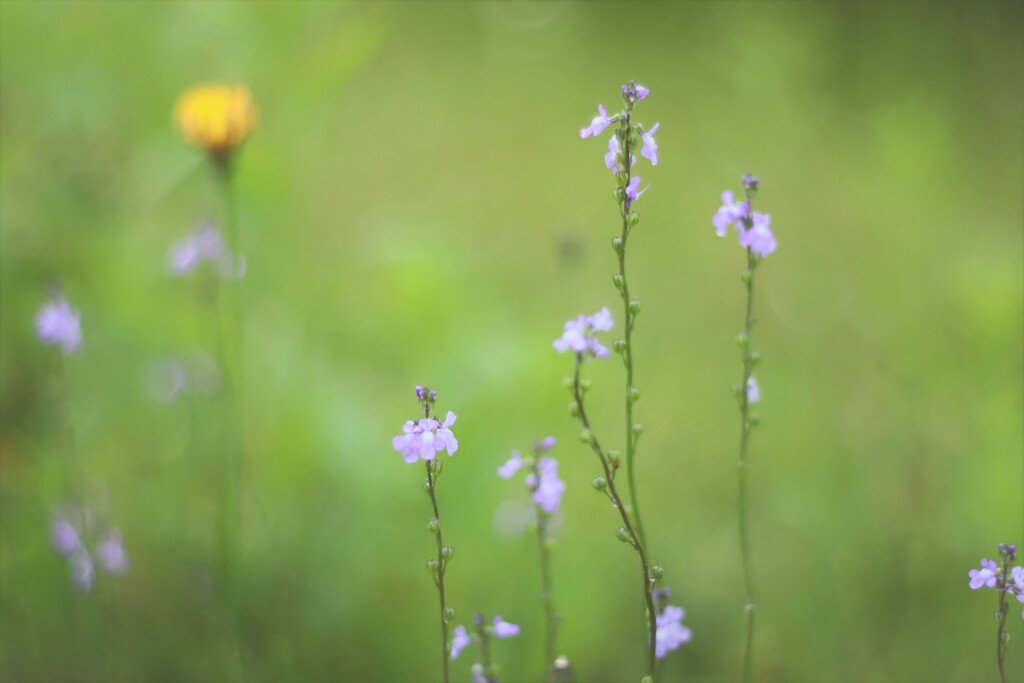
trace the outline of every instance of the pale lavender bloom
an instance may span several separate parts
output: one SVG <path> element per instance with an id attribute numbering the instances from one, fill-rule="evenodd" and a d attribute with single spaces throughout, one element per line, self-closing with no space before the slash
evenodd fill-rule
<path id="1" fill-rule="evenodd" d="M 461 651 L 471 643 L 471 639 L 468 634 L 464 626 L 460 625 L 454 629 L 451 647 L 450 659 L 455 660 Z"/>
<path id="2" fill-rule="evenodd" d="M 735 202 L 733 192 L 728 189 L 721 194 L 722 205 L 714 216 L 712 221 L 718 236 L 721 237 L 725 236 L 729 227 L 739 221 L 750 212 L 750 207 L 748 202 Z"/>
<path id="3" fill-rule="evenodd" d="M 630 181 L 625 190 L 626 196 L 626 206 L 628 207 L 632 202 L 636 200 L 646 192 L 648 188 L 638 191 L 640 180 L 640 176 L 633 176 Z"/>
<path id="4" fill-rule="evenodd" d="M 620 150 L 620 143 L 617 135 L 614 135 L 609 138 L 608 151 L 604 157 L 606 167 L 614 174 L 618 173 L 618 164 L 616 158 Z"/>
<path id="5" fill-rule="evenodd" d="M 644 99 L 650 94 L 650 89 L 638 84 L 636 86 L 637 100 L 639 101 Z"/>
<path id="6" fill-rule="evenodd" d="M 1016 597 L 1020 603 L 1024 603 L 1024 567 L 1016 566 L 1011 569 L 1013 583 L 1011 591 Z M 1022 619 L 1024 619 L 1024 610 L 1022 610 Z"/>
<path id="7" fill-rule="evenodd" d="M 657 145 L 653 137 L 661 123 L 656 123 L 651 129 L 642 135 L 642 145 L 641 156 L 651 161 L 652 166 L 656 166 L 658 162 L 657 157 Z"/>
<path id="8" fill-rule="evenodd" d="M 556 439 L 552 436 L 548 436 L 534 447 L 543 452 L 546 452 L 552 449 L 556 443 Z M 610 313 L 608 313 L 607 327 L 603 331 L 610 330 L 612 323 L 610 317 Z M 606 312 L 608 309 L 603 309 L 602 313 Z M 602 321 L 602 323 L 606 321 Z"/>
<path id="9" fill-rule="evenodd" d="M 445 421 L 441 424 L 438 420 L 431 418 L 425 418 L 414 421 L 407 421 L 403 426 L 403 434 L 393 437 L 393 446 L 395 450 L 403 452 L 405 462 L 412 463 L 419 459 L 430 460 L 440 451 L 447 450 L 450 457 L 458 450 L 458 442 L 450 428 L 456 422 L 456 416 L 452 411 L 448 411 Z"/>
<path id="10" fill-rule="evenodd" d="M 506 622 L 499 616 L 495 616 L 493 623 L 493 632 L 495 637 L 500 638 L 507 638 L 515 636 L 520 633 L 520 626 Z"/>
<path id="11" fill-rule="evenodd" d="M 554 348 L 561 353 L 570 349 L 579 354 L 588 353 L 596 357 L 603 358 L 609 355 L 609 350 L 599 343 L 593 335 L 597 332 L 610 330 L 612 325 L 611 315 L 607 307 L 590 317 L 580 314 L 576 319 L 566 322 L 563 335 L 553 343 Z"/>
<path id="12" fill-rule="evenodd" d="M 540 482 L 531 472 L 526 479 L 526 483 L 533 491 L 532 497 L 535 503 L 550 515 L 555 512 L 565 491 L 566 485 L 558 476 L 558 461 L 552 458 L 540 457 L 537 464 L 540 475 Z"/>
<path id="13" fill-rule="evenodd" d="M 746 390 L 748 404 L 755 404 L 761 401 L 761 396 L 759 386 L 755 378 L 751 376 L 748 380 Z"/>
<path id="14" fill-rule="evenodd" d="M 52 519 L 51 524 L 51 540 L 58 553 L 64 556 L 69 556 L 83 546 L 82 545 L 78 532 L 72 524 L 65 518 L 59 515 L 55 515 Z"/>
<path id="15" fill-rule="evenodd" d="M 79 311 L 72 309 L 66 299 L 62 296 L 49 300 L 40 310 L 35 319 L 37 337 L 44 343 L 48 345 L 59 344 L 65 355 L 71 354 L 81 346 L 82 336 Z"/>
<path id="16" fill-rule="evenodd" d="M 661 614 L 656 617 L 656 657 L 660 659 L 665 657 L 671 651 L 675 650 L 682 644 L 688 642 L 692 639 L 692 631 L 681 623 L 685 613 L 682 607 L 667 605 Z"/>
<path id="17" fill-rule="evenodd" d="M 996 586 L 997 578 L 997 562 L 982 558 L 981 563 L 982 569 L 973 569 L 969 571 L 969 576 L 970 580 L 969 585 L 971 589 L 977 589 L 983 587 L 987 587 L 992 588 Z"/>
<path id="18" fill-rule="evenodd" d="M 517 451 L 513 451 L 512 456 L 505 464 L 498 468 L 497 472 L 500 477 L 504 479 L 510 479 L 523 466 L 524 462 L 519 452 Z"/>
<path id="19" fill-rule="evenodd" d="M 116 574 L 123 574 L 128 570 L 129 564 L 128 557 L 123 548 L 123 540 L 120 530 L 110 526 L 106 531 L 103 538 L 97 545 L 95 549 L 96 558 L 99 564 L 105 571 Z"/>
<path id="20" fill-rule="evenodd" d="M 592 120 L 589 126 L 580 130 L 580 137 L 585 139 L 590 136 L 599 136 L 614 120 L 614 118 L 608 117 L 605 109 L 602 104 L 598 106 L 599 115 Z"/>
<path id="21" fill-rule="evenodd" d="M 745 248 L 749 248 L 756 254 L 763 257 L 773 253 L 778 246 L 770 227 L 771 216 L 754 212 L 752 216 L 752 227 L 746 230 L 741 227 L 739 231 L 739 244 Z"/>
<path id="22" fill-rule="evenodd" d="M 219 262 L 226 251 L 219 231 L 210 221 L 202 221 L 190 234 L 173 244 L 169 250 L 167 258 L 169 267 L 175 275 L 182 276 L 192 271 L 204 261 Z"/>
<path id="23" fill-rule="evenodd" d="M 94 566 L 91 556 L 85 548 L 81 547 L 73 553 L 69 560 L 69 567 L 72 581 L 82 592 L 87 593 L 91 590 L 95 574 Z"/>

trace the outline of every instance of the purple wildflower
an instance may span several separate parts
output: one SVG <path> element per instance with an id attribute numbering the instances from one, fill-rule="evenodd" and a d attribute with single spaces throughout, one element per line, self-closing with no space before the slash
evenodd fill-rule
<path id="1" fill-rule="evenodd" d="M 558 477 L 558 462 L 554 458 L 540 457 L 537 463 L 540 476 L 538 481 L 534 474 L 530 473 L 526 478 L 526 483 L 533 491 L 532 497 L 535 503 L 549 514 L 554 513 L 557 509 L 566 487 L 565 483 Z"/>
<path id="2" fill-rule="evenodd" d="M 128 570 L 129 564 L 128 557 L 123 548 L 123 540 L 120 530 L 110 526 L 106 531 L 103 538 L 97 545 L 95 549 L 96 558 L 99 564 L 105 571 L 116 574 L 123 574 Z"/>
<path id="3" fill-rule="evenodd" d="M 596 357 L 603 358 L 609 355 L 608 349 L 599 343 L 594 336 L 596 332 L 607 331 L 612 328 L 612 319 L 608 308 L 604 308 L 590 317 L 581 314 L 574 320 L 566 321 L 563 335 L 553 343 L 554 348 L 561 353 L 570 349 L 579 354 L 587 353 Z"/>
<path id="4" fill-rule="evenodd" d="M 1019 602 L 1024 603 L 1024 567 L 1016 566 L 1011 569 L 1012 584 L 1009 589 L 1015 596 Z M 1024 619 L 1024 610 L 1022 610 L 1022 619 Z"/>
<path id="5" fill-rule="evenodd" d="M 168 251 L 167 262 L 172 273 L 177 276 L 183 276 L 193 271 L 204 261 L 217 265 L 223 278 L 236 279 L 244 275 L 246 268 L 246 260 L 240 255 L 237 262 L 225 243 L 220 232 L 212 222 L 204 220 L 188 235 L 174 243 Z"/>
<path id="6" fill-rule="evenodd" d="M 460 625 L 454 629 L 451 647 L 450 659 L 454 660 L 458 657 L 460 652 L 471 643 L 471 639 L 468 634 L 465 627 Z"/>
<path id="7" fill-rule="evenodd" d="M 742 184 L 745 190 L 757 192 L 759 186 L 759 178 L 750 173 L 746 173 L 742 178 Z"/>
<path id="8" fill-rule="evenodd" d="M 608 151 L 605 155 L 604 158 L 606 166 L 613 174 L 618 173 L 618 167 L 617 156 L 620 151 L 620 143 L 617 135 L 614 135 L 609 138 Z"/>
<path id="9" fill-rule="evenodd" d="M 35 322 L 37 337 L 44 343 L 48 345 L 59 344 L 65 355 L 71 354 L 81 346 L 82 336 L 79 311 L 72 309 L 64 297 L 59 296 L 44 304 L 35 318 Z"/>
<path id="10" fill-rule="evenodd" d="M 513 451 L 512 456 L 505 464 L 498 468 L 497 472 L 500 477 L 504 479 L 510 479 L 524 464 L 522 457 L 518 451 Z"/>
<path id="11" fill-rule="evenodd" d="M 456 415 L 449 410 L 443 423 L 433 418 L 425 418 L 414 421 L 407 421 L 403 426 L 403 434 L 394 437 L 393 442 L 394 449 L 403 453 L 405 462 L 412 463 L 419 459 L 430 460 L 440 451 L 446 450 L 451 457 L 458 448 L 458 443 L 450 428 L 456 422 Z"/>
<path id="12" fill-rule="evenodd" d="M 590 136 L 599 136 L 615 119 L 607 116 L 606 111 L 602 104 L 598 106 L 599 115 L 592 120 L 589 126 L 580 130 L 580 137 L 585 139 Z"/>
<path id="13" fill-rule="evenodd" d="M 739 229 L 739 242 L 742 247 L 751 249 L 756 254 L 763 257 L 774 252 L 778 246 L 770 227 L 770 215 L 754 212 L 751 219 L 752 225 L 750 229 Z"/>
<path id="14" fill-rule="evenodd" d="M 507 638 L 517 636 L 520 632 L 520 626 L 506 622 L 499 616 L 495 616 L 493 623 L 493 632 L 495 637 L 500 638 Z"/>
<path id="15" fill-rule="evenodd" d="M 82 524 L 77 524 L 63 514 L 56 514 L 51 518 L 50 537 L 56 551 L 67 559 L 72 582 L 82 593 L 89 593 L 94 582 L 96 563 L 105 571 L 114 574 L 123 574 L 129 569 L 128 557 L 124 550 L 121 533 L 115 527 L 107 527 L 99 540 L 93 543 L 93 518 L 90 508 L 82 508 L 72 517 L 78 519 Z"/>
<path id="16" fill-rule="evenodd" d="M 997 578 L 997 562 L 982 558 L 981 563 L 982 569 L 973 569 L 969 571 L 969 576 L 970 580 L 969 585 L 971 589 L 977 589 L 983 587 L 992 588 L 996 586 Z"/>
<path id="17" fill-rule="evenodd" d="M 662 659 L 671 651 L 675 650 L 682 644 L 688 642 L 692 639 L 692 631 L 681 623 L 685 613 L 683 608 L 670 605 L 666 605 L 662 613 L 656 617 L 656 641 L 655 646 L 657 659 Z"/>
<path id="18" fill-rule="evenodd" d="M 747 401 L 750 404 L 755 404 L 761 401 L 761 396 L 759 386 L 755 378 L 753 377 L 749 377 L 746 389 Z"/>
<path id="19" fill-rule="evenodd" d="M 656 166 L 658 162 L 657 157 L 657 145 L 653 137 L 661 123 L 656 123 L 651 129 L 642 135 L 642 145 L 641 156 L 651 161 L 652 166 Z"/>
<path id="20" fill-rule="evenodd" d="M 534 446 L 535 450 L 542 452 L 550 451 L 556 443 L 556 439 L 552 436 L 548 436 L 538 443 L 535 442 Z M 612 325 L 610 319 L 607 321 L 609 330 Z"/>
<path id="21" fill-rule="evenodd" d="M 632 202 L 636 200 L 646 192 L 648 188 L 638 191 L 640 180 L 640 176 L 633 176 L 630 181 L 625 190 L 626 198 L 626 207 L 630 206 Z"/>
<path id="22" fill-rule="evenodd" d="M 750 207 L 748 202 L 735 202 L 732 191 L 726 190 L 721 194 L 722 205 L 714 216 L 712 221 L 718 236 L 721 237 L 725 236 L 730 226 L 736 223 L 749 213 Z"/>
<path id="23" fill-rule="evenodd" d="M 91 589 L 95 575 L 94 565 L 91 556 L 86 548 L 82 547 L 73 553 L 69 559 L 69 566 L 72 582 L 84 593 L 88 593 Z"/>
<path id="24" fill-rule="evenodd" d="M 637 100 L 639 101 L 644 99 L 650 94 L 650 89 L 638 84 L 635 87 L 637 95 Z"/>
<path id="25" fill-rule="evenodd" d="M 55 515 L 51 522 L 51 540 L 58 553 L 66 557 L 78 550 L 82 545 L 78 532 L 72 523 L 61 515 Z"/>

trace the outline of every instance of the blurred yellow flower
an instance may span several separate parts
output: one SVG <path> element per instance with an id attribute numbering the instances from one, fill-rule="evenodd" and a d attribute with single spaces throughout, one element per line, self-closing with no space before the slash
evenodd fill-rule
<path id="1" fill-rule="evenodd" d="M 190 88 L 180 96 L 175 107 L 175 120 L 186 140 L 192 144 L 216 154 L 224 154 L 245 140 L 258 121 L 259 111 L 248 88 L 243 85 L 207 84 Z"/>

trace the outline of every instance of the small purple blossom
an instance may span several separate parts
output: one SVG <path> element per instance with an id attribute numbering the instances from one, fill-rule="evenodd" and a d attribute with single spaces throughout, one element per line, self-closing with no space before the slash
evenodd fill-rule
<path id="1" fill-rule="evenodd" d="M 720 237 L 724 237 L 730 226 L 738 222 L 749 213 L 750 207 L 748 202 L 735 202 L 733 192 L 728 189 L 722 193 L 721 198 L 722 204 L 713 218 L 713 223 L 716 233 Z"/>
<path id="2" fill-rule="evenodd" d="M 995 561 L 982 558 L 981 563 L 982 569 L 973 569 L 969 571 L 969 576 L 970 580 L 969 585 L 971 589 L 977 589 L 983 587 L 992 588 L 996 586 L 997 580 L 997 565 Z"/>
<path id="3" fill-rule="evenodd" d="M 618 164 L 617 157 L 620 151 L 621 147 L 617 134 L 609 137 L 608 150 L 604 157 L 606 167 L 614 174 L 618 173 Z"/>
<path id="4" fill-rule="evenodd" d="M 754 253 L 762 257 L 769 255 L 777 249 L 777 243 L 770 228 L 771 216 L 754 212 L 751 218 L 752 224 L 749 229 L 739 229 L 739 242 L 742 247 L 751 249 Z"/>
<path id="5" fill-rule="evenodd" d="M 465 627 L 461 625 L 455 627 L 451 645 L 450 659 L 454 660 L 458 657 L 461 651 L 471 643 L 471 639 Z"/>
<path id="6" fill-rule="evenodd" d="M 625 202 L 627 207 L 631 205 L 633 201 L 637 200 L 641 196 L 646 192 L 649 187 L 642 190 L 638 191 L 640 180 L 640 176 L 633 176 L 625 189 L 626 200 Z"/>
<path id="7" fill-rule="evenodd" d="M 447 450 L 450 457 L 458 450 L 458 442 L 450 428 L 456 422 L 456 415 L 449 410 L 443 423 L 433 418 L 425 418 L 414 421 L 407 421 L 403 426 L 403 433 L 393 438 L 393 446 L 395 450 L 403 453 L 405 462 L 412 463 L 419 459 L 430 460 L 440 451 Z"/>
<path id="8" fill-rule="evenodd" d="M 504 479 L 509 479 L 514 476 L 519 469 L 524 465 L 524 461 L 519 452 L 517 451 L 512 451 L 512 456 L 507 462 L 498 468 L 497 472 L 500 477 Z"/>
<path id="9" fill-rule="evenodd" d="M 666 605 L 662 613 L 656 617 L 656 641 L 655 646 L 657 659 L 662 659 L 670 652 L 692 639 L 692 631 L 681 623 L 685 613 L 683 608 L 670 605 Z"/>
<path id="10" fill-rule="evenodd" d="M 615 119 L 607 116 L 606 109 L 600 104 L 598 107 L 599 114 L 591 121 L 590 125 L 580 130 L 580 137 L 584 139 L 591 136 L 599 136 Z"/>
<path id="11" fill-rule="evenodd" d="M 123 547 L 123 540 L 120 530 L 111 526 L 105 527 L 98 541 L 93 544 L 91 539 L 93 526 L 92 513 L 88 508 L 83 508 L 74 516 L 79 518 L 84 529 L 80 528 L 66 516 L 57 513 L 51 518 L 50 537 L 56 551 L 67 559 L 72 582 L 81 592 L 87 593 L 91 590 L 95 577 L 95 565 L 112 574 L 124 574 L 129 569 L 129 559 Z M 94 545 L 91 552 L 89 545 Z"/>
<path id="12" fill-rule="evenodd" d="M 177 276 L 183 276 L 193 271 L 204 261 L 217 265 L 223 277 L 234 279 L 242 277 L 247 269 L 244 257 L 239 257 L 237 262 L 227 246 L 220 232 L 212 222 L 205 220 L 198 224 L 192 232 L 173 244 L 167 253 L 167 263 L 172 273 Z"/>
<path id="13" fill-rule="evenodd" d="M 64 297 L 58 295 L 42 306 L 35 319 L 37 337 L 44 343 L 48 345 L 59 345 L 65 355 L 71 354 L 81 346 L 82 336 L 79 311 L 72 308 Z"/>
<path id="14" fill-rule="evenodd" d="M 52 519 L 50 533 L 52 543 L 59 554 L 66 557 L 78 550 L 82 545 L 78 532 L 72 523 L 61 515 L 55 515 Z"/>
<path id="15" fill-rule="evenodd" d="M 536 504 L 549 514 L 556 512 L 567 485 L 558 477 L 558 462 L 554 458 L 540 457 L 537 462 L 537 467 L 540 475 L 538 483 L 536 476 L 531 472 L 526 478 L 526 483 L 533 491 L 532 498 Z"/>
<path id="16" fill-rule="evenodd" d="M 748 380 L 746 389 L 747 401 L 750 404 L 760 403 L 761 397 L 759 386 L 755 378 L 751 376 Z"/>
<path id="17" fill-rule="evenodd" d="M 746 173 L 742 178 L 741 182 L 745 190 L 757 192 L 759 186 L 759 178 L 750 173 Z"/>
<path id="18" fill-rule="evenodd" d="M 658 162 L 657 155 L 657 145 L 654 139 L 654 135 L 661 123 L 656 123 L 651 129 L 642 135 L 642 145 L 641 156 L 651 161 L 652 166 L 656 166 Z"/>
<path id="19" fill-rule="evenodd" d="M 645 99 L 650 93 L 650 89 L 638 84 L 635 87 L 638 101 Z"/>
<path id="20" fill-rule="evenodd" d="M 123 540 L 120 530 L 110 526 L 106 531 L 101 541 L 97 544 L 95 551 L 97 562 L 105 571 L 116 574 L 123 574 L 129 569 L 128 557 L 123 547 Z"/>
<path id="21" fill-rule="evenodd" d="M 495 637 L 500 638 L 507 638 L 517 636 L 520 632 L 520 626 L 504 621 L 501 616 L 495 616 L 493 623 L 493 632 Z"/>
<path id="22" fill-rule="evenodd" d="M 554 436 L 548 436 L 542 440 L 534 443 L 534 449 L 539 452 L 543 453 L 551 450 L 557 442 Z M 608 324 L 608 330 L 611 326 L 611 322 L 609 319 Z"/>
<path id="23" fill-rule="evenodd" d="M 612 319 L 609 311 L 606 307 L 589 317 L 581 314 L 575 319 L 566 322 L 563 335 L 553 342 L 553 347 L 560 352 L 571 350 L 578 354 L 588 354 L 599 358 L 603 358 L 609 355 L 608 349 L 599 343 L 595 337 L 595 333 L 610 330 L 612 326 Z"/>

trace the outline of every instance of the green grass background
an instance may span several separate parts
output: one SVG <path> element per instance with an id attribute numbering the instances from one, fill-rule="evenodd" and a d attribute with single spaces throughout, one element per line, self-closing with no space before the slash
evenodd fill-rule
<path id="1" fill-rule="evenodd" d="M 995 681 L 995 594 L 969 591 L 966 572 L 1003 541 L 1024 545 L 1024 85 L 1021 6 L 986 2 L 400 3 L 4 2 L 0 8 L 0 679 L 14 681 L 437 681 L 436 595 L 423 565 L 432 548 L 421 468 L 404 465 L 389 440 L 416 411 L 412 386 L 424 382 L 440 391 L 439 408 L 455 410 L 461 447 L 439 483 L 446 539 L 457 549 L 447 577 L 458 624 L 479 610 L 523 625 L 523 636 L 495 645 L 506 681 L 538 681 L 544 663 L 534 541 L 495 531 L 498 504 L 526 497 L 519 485 L 494 476 L 510 450 L 552 433 L 568 488 L 554 567 L 556 599 L 565 617 L 559 644 L 583 681 L 638 681 L 643 669 L 636 557 L 613 537 L 617 515 L 589 486 L 598 464 L 576 437 L 561 381 L 572 363 L 549 346 L 569 316 L 616 304 L 610 239 L 618 229 L 604 142 L 577 138 L 600 102 L 616 107 L 619 84 L 633 77 L 652 88 L 637 117 L 659 128 L 660 165 L 638 171 L 650 185 L 629 248 L 631 287 L 644 306 L 635 336 L 639 417 L 646 425 L 637 466 L 647 536 L 695 638 L 666 662 L 661 680 L 734 681 L 739 677 L 744 620 L 736 518 L 737 410 L 728 390 L 741 373 L 734 338 L 742 323 L 741 249 L 710 227 L 720 192 L 750 169 L 763 179 L 757 207 L 772 214 L 779 249 L 758 272 L 756 345 L 761 352 L 762 422 L 752 441 L 752 532 L 759 613 L 754 669 L 757 681 Z M 155 404 L 144 379 L 153 360 L 214 345 L 219 321 L 208 277 L 169 278 L 164 253 L 199 219 L 222 211 L 203 157 L 180 140 L 170 120 L 173 103 L 184 87 L 208 80 L 245 81 L 259 102 L 263 119 L 238 160 L 240 228 L 249 269 L 244 281 L 246 470 L 237 628 L 203 578 L 217 562 L 216 429 L 207 398 Z M 121 579 L 101 575 L 88 598 L 76 596 L 46 534 L 50 513 L 80 484 L 109 493 L 108 519 L 122 528 L 133 569 Z M 33 335 L 32 318 L 55 279 L 82 313 L 85 347 L 62 363 L 75 452 L 60 445 L 61 363 Z M 591 363 L 590 408 L 604 442 L 621 447 L 622 366 L 614 360 Z M 1011 679 L 1024 677 L 1024 630 L 1015 601 L 1009 615 Z M 470 658 L 453 664 L 454 681 L 468 681 Z"/>

